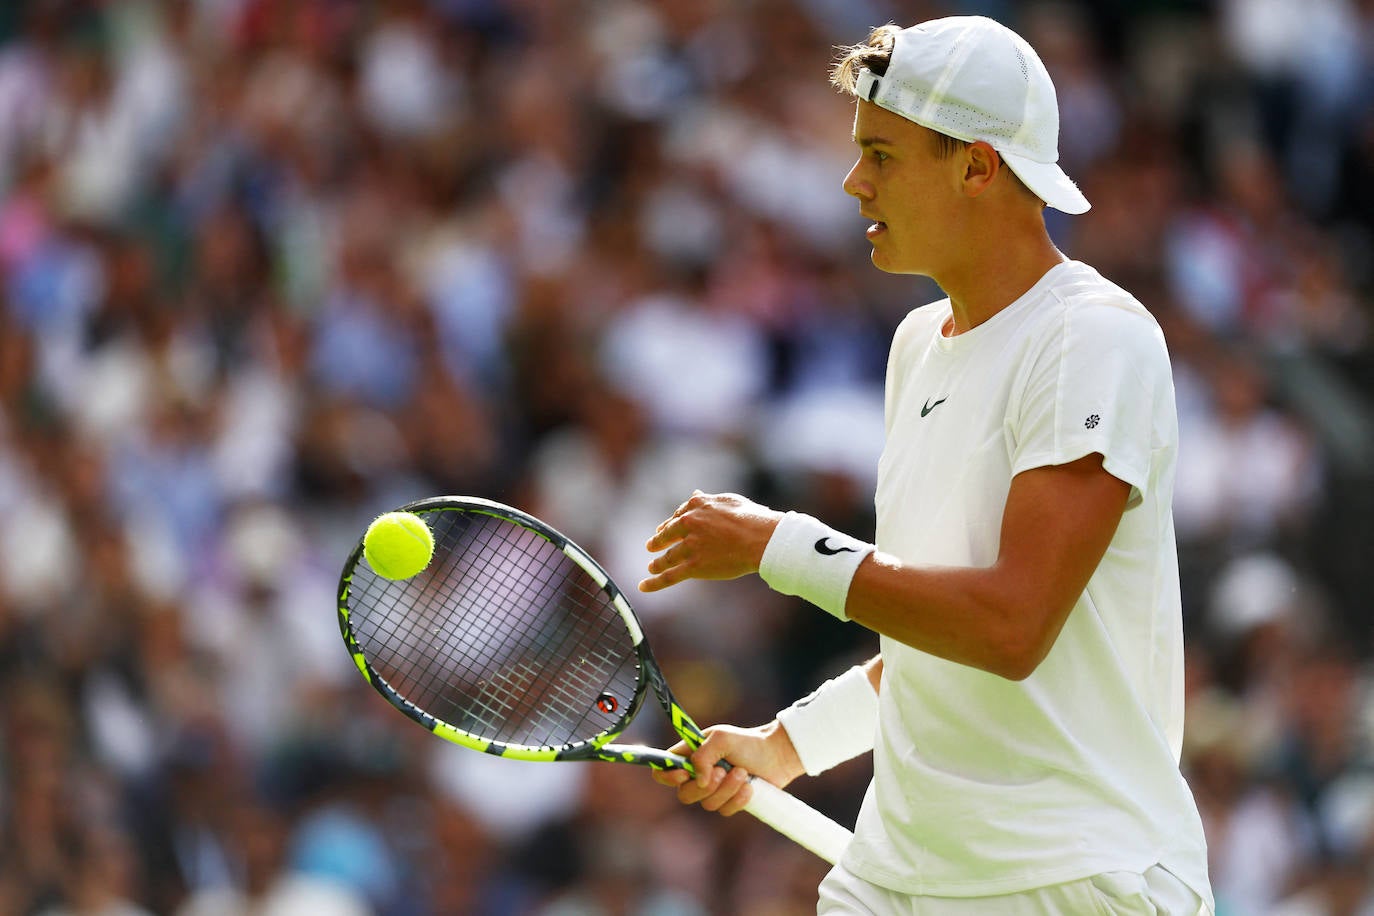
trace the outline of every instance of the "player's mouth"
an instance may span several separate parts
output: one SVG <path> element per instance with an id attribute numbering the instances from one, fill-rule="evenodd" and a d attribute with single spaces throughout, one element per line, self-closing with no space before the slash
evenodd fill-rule
<path id="1" fill-rule="evenodd" d="M 867 239 L 872 240 L 886 231 L 887 227 L 886 223 L 880 221 L 876 221 L 868 227 L 865 234 Z"/>

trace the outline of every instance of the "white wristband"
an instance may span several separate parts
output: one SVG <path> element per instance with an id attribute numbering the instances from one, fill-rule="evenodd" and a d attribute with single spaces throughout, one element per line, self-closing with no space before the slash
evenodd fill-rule
<path id="1" fill-rule="evenodd" d="M 849 620 L 845 612 L 845 604 L 851 581 L 860 563 L 875 550 L 874 546 L 839 532 L 808 515 L 789 511 L 778 523 L 766 547 L 760 563 L 759 575 L 774 591 L 801 597 L 842 620 Z"/>
<path id="2" fill-rule="evenodd" d="M 778 713 L 776 717 L 786 731 L 807 774 L 814 776 L 840 763 L 873 749 L 878 718 L 878 697 L 863 666 L 856 666 L 823 684 L 811 694 Z"/>

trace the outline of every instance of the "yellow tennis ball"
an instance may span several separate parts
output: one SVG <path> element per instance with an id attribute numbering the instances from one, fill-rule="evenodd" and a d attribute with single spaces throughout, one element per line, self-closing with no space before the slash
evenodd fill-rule
<path id="1" fill-rule="evenodd" d="M 409 512 L 395 511 L 378 516 L 369 526 L 363 540 L 365 558 L 374 571 L 387 579 L 398 580 L 412 577 L 424 570 L 432 558 L 434 547 L 433 535 L 427 525 L 418 515 Z"/>

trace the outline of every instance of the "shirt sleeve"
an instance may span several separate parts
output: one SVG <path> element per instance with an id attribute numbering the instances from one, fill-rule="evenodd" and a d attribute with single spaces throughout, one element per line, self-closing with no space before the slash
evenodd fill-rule
<path id="1" fill-rule="evenodd" d="M 1068 463 L 1093 453 L 1102 454 L 1105 470 L 1132 486 L 1128 506 L 1138 505 L 1151 482 L 1152 455 L 1167 441 L 1173 393 L 1168 355 L 1159 326 L 1141 308 L 1102 302 L 1066 309 L 1063 321 L 1035 352 L 1017 398 L 1009 405 L 1008 421 L 1013 475 L 1034 468 Z"/>

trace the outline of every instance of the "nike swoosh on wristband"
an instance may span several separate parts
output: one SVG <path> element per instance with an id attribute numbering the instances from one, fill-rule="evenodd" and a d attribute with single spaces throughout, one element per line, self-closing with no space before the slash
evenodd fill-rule
<path id="1" fill-rule="evenodd" d="M 939 400 L 932 404 L 927 400 L 921 411 L 921 417 L 924 418 L 937 407 L 946 401 L 947 397 Z"/>
<path id="2" fill-rule="evenodd" d="M 828 543 L 828 538 L 823 537 L 815 542 L 814 549 L 819 553 L 826 556 L 834 556 L 842 552 L 857 552 L 856 548 L 840 547 L 831 547 Z"/>

